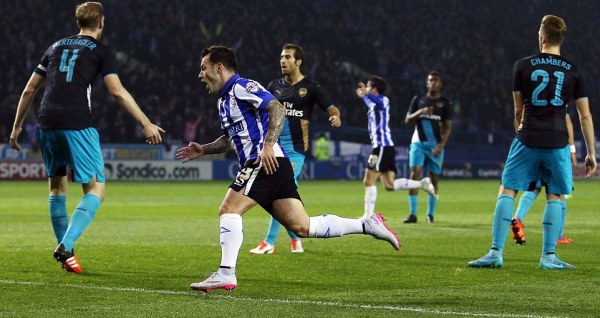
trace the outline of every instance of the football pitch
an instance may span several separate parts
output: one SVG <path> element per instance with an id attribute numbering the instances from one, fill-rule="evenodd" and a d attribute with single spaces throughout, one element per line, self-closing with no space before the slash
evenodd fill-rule
<path id="1" fill-rule="evenodd" d="M 538 265 L 541 251 L 543 198 L 538 198 L 524 222 L 527 244 L 518 247 L 508 235 L 503 269 L 475 269 L 466 267 L 467 262 L 485 254 L 490 247 L 492 215 L 499 181 L 442 180 L 435 224 L 425 224 L 426 196 L 420 193 L 418 224 L 403 224 L 408 205 L 406 192 L 385 192 L 379 183 L 376 211 L 386 216 L 388 225 L 399 234 L 403 247 L 398 253 L 386 242 L 360 235 L 328 239 L 304 239 L 305 254 L 291 254 L 286 231 L 280 231 L 275 255 L 251 255 L 247 252 L 263 239 L 269 222 L 268 214 L 257 206 L 244 215 L 244 240 L 237 266 L 238 287 L 232 292 L 216 291 L 206 294 L 189 290 L 189 284 L 203 279 L 218 267 L 220 259 L 218 209 L 229 183 L 220 181 L 173 183 L 108 182 L 105 201 L 92 224 L 76 243 L 75 249 L 84 272 L 80 274 L 65 273 L 51 256 L 56 244 L 48 214 L 47 182 L 0 182 L 0 245 L 1 249 L 0 296 L 0 317 L 399 317 L 598 317 L 600 313 L 600 221 L 598 217 L 600 185 L 599 181 L 575 180 L 576 190 L 568 203 L 566 234 L 574 240 L 574 245 L 558 245 L 560 258 L 578 267 L 571 271 L 539 270 Z M 301 181 L 300 193 L 310 215 L 329 213 L 350 217 L 362 216 L 364 191 L 361 181 Z M 80 186 L 71 183 L 67 210 L 72 211 L 81 196 Z"/>

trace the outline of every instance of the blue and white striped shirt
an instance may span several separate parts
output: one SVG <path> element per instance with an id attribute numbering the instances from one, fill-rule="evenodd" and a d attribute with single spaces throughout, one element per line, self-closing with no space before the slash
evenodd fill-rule
<path id="1" fill-rule="evenodd" d="M 268 113 L 266 109 L 269 102 L 274 99 L 274 96 L 266 90 L 262 85 L 255 81 L 243 78 L 238 74 L 234 74 L 225 84 L 219 92 L 218 109 L 221 122 L 221 127 L 225 135 L 228 136 L 238 156 L 240 167 L 242 167 L 250 160 L 254 161 L 263 149 L 264 141 L 268 128 Z M 286 157 L 279 144 L 275 143 L 273 147 L 276 157 Z"/>
<path id="2" fill-rule="evenodd" d="M 390 107 L 389 98 L 383 95 L 375 95 L 370 93 L 362 98 L 368 108 L 368 128 L 371 141 L 373 148 L 389 146 L 394 146 L 391 136 L 391 132 L 389 126 L 389 109 Z"/>

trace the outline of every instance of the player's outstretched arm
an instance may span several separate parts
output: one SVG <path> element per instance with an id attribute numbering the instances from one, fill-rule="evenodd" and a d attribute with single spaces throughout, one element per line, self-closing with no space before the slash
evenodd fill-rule
<path id="1" fill-rule="evenodd" d="M 122 85 L 119 78 L 115 73 L 104 77 L 105 84 L 108 90 L 115 98 L 121 107 L 122 107 L 143 127 L 143 133 L 146 138 L 146 141 L 150 144 L 158 144 L 162 142 L 162 138 L 160 134 L 165 132 L 162 128 L 156 125 L 152 124 L 148 118 L 143 112 L 131 95 Z"/>
<path id="2" fill-rule="evenodd" d="M 25 87 L 18 103 L 13 129 L 9 138 L 9 143 L 14 150 L 20 151 L 21 147 L 18 143 L 18 138 L 22 130 L 22 126 L 28 110 L 31 105 L 33 100 L 36 95 L 38 90 L 45 83 L 45 78 L 37 73 L 33 73 Z"/>
<path id="3" fill-rule="evenodd" d="M 199 158 L 205 155 L 224 153 L 231 149 L 231 144 L 229 138 L 224 135 L 217 138 L 214 142 L 207 144 L 201 145 L 195 142 L 190 142 L 188 146 L 177 149 L 176 154 L 176 158 L 180 160 L 183 163 Z"/>

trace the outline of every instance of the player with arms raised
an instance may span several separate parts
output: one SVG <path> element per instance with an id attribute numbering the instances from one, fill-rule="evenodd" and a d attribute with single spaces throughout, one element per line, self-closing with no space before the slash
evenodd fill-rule
<path id="1" fill-rule="evenodd" d="M 356 90 L 357 97 L 362 99 L 367 109 L 368 125 L 368 130 L 372 146 L 372 152 L 368 159 L 363 180 L 363 185 L 365 190 L 363 218 L 367 218 L 373 215 L 377 197 L 377 188 L 375 183 L 379 178 L 387 191 L 391 191 L 415 189 L 422 189 L 435 196 L 435 189 L 428 177 L 424 178 L 420 181 L 403 178 L 395 179 L 397 170 L 395 160 L 395 150 L 391 132 L 389 125 L 390 119 L 389 111 L 391 106 L 389 98 L 384 95 L 387 87 L 387 83 L 383 78 L 374 75 L 369 77 L 366 85 L 360 81 Z"/>

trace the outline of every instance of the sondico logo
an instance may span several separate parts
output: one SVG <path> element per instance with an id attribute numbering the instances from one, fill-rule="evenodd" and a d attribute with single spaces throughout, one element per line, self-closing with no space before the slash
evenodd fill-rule
<path id="1" fill-rule="evenodd" d="M 298 110 L 293 108 L 293 103 L 285 102 L 283 104 L 286 108 L 286 116 L 291 117 L 303 117 L 303 112 L 302 110 Z"/>

